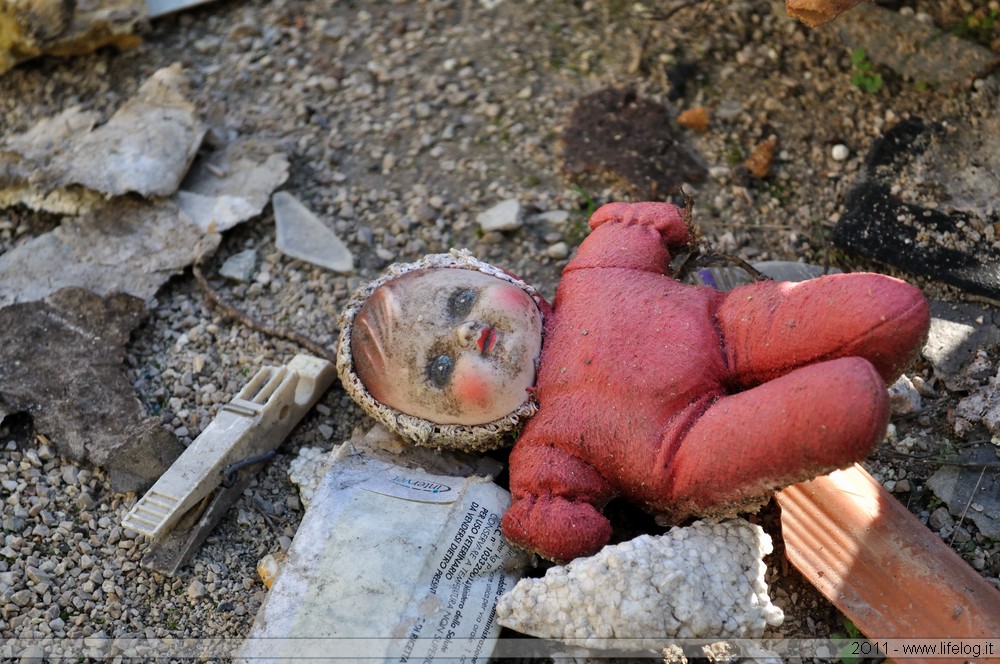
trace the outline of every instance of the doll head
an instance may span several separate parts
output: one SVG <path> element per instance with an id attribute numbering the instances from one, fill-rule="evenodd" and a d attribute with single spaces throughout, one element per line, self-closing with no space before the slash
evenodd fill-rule
<path id="1" fill-rule="evenodd" d="M 532 288 L 495 267 L 477 261 L 466 253 L 454 252 L 427 257 L 416 263 L 392 266 L 384 276 L 358 290 L 342 316 L 338 366 L 346 390 L 376 419 L 421 444 L 468 449 L 486 449 L 502 443 L 502 435 L 517 428 L 536 408 L 528 389 L 534 384 L 536 364 L 541 346 L 544 302 Z"/>

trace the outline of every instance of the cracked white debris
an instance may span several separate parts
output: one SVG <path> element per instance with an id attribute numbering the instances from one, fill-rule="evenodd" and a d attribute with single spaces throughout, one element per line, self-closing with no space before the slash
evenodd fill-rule
<path id="1" fill-rule="evenodd" d="M 543 578 L 521 580 L 510 592 L 501 597 L 496 611 L 500 624 L 532 636 L 562 640 L 593 648 L 659 649 L 671 638 L 757 638 L 770 626 L 780 625 L 784 617 L 781 609 L 772 604 L 767 589 L 763 556 L 772 551 L 771 538 L 759 527 L 739 518 L 716 523 L 699 521 L 686 528 L 675 527 L 663 536 L 643 535 L 631 541 L 606 547 L 595 555 L 549 569 Z"/>

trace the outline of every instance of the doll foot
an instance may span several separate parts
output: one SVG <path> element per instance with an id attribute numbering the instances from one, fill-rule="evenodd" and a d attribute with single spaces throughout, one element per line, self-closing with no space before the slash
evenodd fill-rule
<path id="1" fill-rule="evenodd" d="M 589 503 L 572 501 L 556 496 L 539 496 L 530 495 L 515 500 L 502 519 L 502 532 L 511 543 L 555 562 L 565 562 L 578 557 L 592 555 L 601 549 L 609 540 L 612 532 L 610 522 Z"/>

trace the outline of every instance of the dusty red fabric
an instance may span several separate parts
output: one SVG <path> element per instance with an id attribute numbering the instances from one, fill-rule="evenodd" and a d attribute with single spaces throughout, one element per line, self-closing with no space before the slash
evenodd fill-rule
<path id="1" fill-rule="evenodd" d="M 565 270 L 546 327 L 537 386 L 540 411 L 528 422 L 510 456 L 510 484 L 514 503 L 502 521 L 506 538 L 549 559 L 563 561 L 596 552 L 608 541 L 612 528 L 601 512 L 607 500 L 621 495 L 674 522 L 692 516 L 722 516 L 764 500 L 776 489 L 864 459 L 883 435 L 889 418 L 885 383 L 896 379 L 917 351 L 929 328 L 929 309 L 919 289 L 896 279 L 876 274 L 835 275 L 796 284 L 768 282 L 741 287 L 728 294 L 680 283 L 665 274 L 673 248 L 687 243 L 687 229 L 676 206 L 661 203 L 613 204 L 602 207 L 591 217 L 591 232 Z"/>

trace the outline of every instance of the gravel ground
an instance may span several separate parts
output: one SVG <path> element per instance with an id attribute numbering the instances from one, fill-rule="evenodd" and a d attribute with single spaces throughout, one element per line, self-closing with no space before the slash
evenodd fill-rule
<path id="1" fill-rule="evenodd" d="M 682 139 L 704 157 L 710 176 L 694 188 L 697 221 L 711 250 L 751 260 L 785 259 L 894 272 L 835 250 L 827 238 L 866 153 L 884 129 L 915 114 L 934 121 L 976 116 L 995 103 L 982 85 L 950 92 L 925 89 L 886 71 L 883 89 L 869 93 L 852 84 L 851 55 L 829 30 L 810 30 L 784 16 L 783 3 L 763 1 L 633 4 L 608 0 L 575 2 L 449 1 L 347 3 L 255 0 L 220 2 L 154 22 L 139 49 L 122 54 L 109 50 L 69 60 L 41 59 L 0 76 L 0 134 L 18 132 L 74 104 L 110 115 L 154 70 L 181 61 L 191 79 L 194 100 L 220 134 L 273 138 L 289 155 L 292 173 L 285 187 L 335 229 L 355 254 L 356 274 L 335 275 L 278 253 L 271 211 L 230 231 L 204 272 L 224 297 L 252 317 L 330 345 L 336 337 L 335 316 L 351 291 L 389 263 L 459 246 L 519 273 L 551 299 L 560 271 L 582 237 L 591 205 L 634 198 L 626 182 L 596 176 L 574 180 L 563 169 L 560 136 L 579 97 L 611 85 L 633 87 L 642 97 L 667 103 L 674 113 L 703 104 L 711 113 L 707 132 L 684 130 Z M 300 447 L 331 448 L 368 421 L 336 385 L 301 424 L 186 568 L 172 579 L 141 569 L 144 538 L 118 525 L 137 496 L 112 493 L 105 471 L 66 462 L 43 440 L 24 441 L 8 430 L 0 442 L 4 540 L 0 544 L 0 636 L 3 640 L 135 636 L 239 637 L 247 633 L 265 593 L 254 568 L 261 556 L 288 548 L 303 511 L 286 469 Z M 132 336 L 125 370 L 141 402 L 187 445 L 261 365 L 286 363 L 299 348 L 233 322 L 204 304 L 203 294 L 189 271 L 169 281 L 156 296 L 147 322 Z M 887 441 L 868 466 L 909 508 L 995 584 L 1000 571 L 1000 543 L 979 533 L 973 524 L 948 522 L 923 482 L 938 466 L 899 457 Z M 844 618 L 784 562 L 779 541 L 769 562 L 774 601 L 788 617 L 776 634 L 805 637 L 845 634 Z M 946 417 L 961 395 L 939 388 L 920 415 L 898 420 L 899 438 L 920 439 L 923 453 L 935 455 L 960 445 Z M 0 253 L 59 224 L 58 217 L 16 209 L 0 211 Z M 949 29 L 985 2 L 896 2 Z M 477 214 L 512 197 L 526 213 L 516 230 L 481 232 Z M 239 284 L 215 276 L 224 259 L 250 247 L 260 256 L 251 282 Z M 768 178 L 750 178 L 739 164 L 771 134 L 778 141 Z M 961 300 L 962 293 L 904 274 L 934 299 Z M 776 533 L 776 510 L 766 507 L 757 520 Z M 931 368 L 921 362 L 909 375 L 932 384 Z M 642 516 L 630 515 L 636 531 L 652 527 Z"/>

